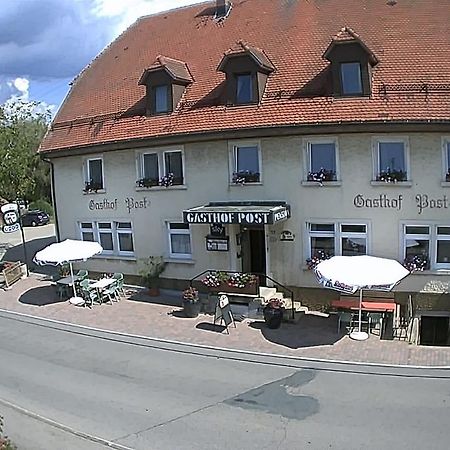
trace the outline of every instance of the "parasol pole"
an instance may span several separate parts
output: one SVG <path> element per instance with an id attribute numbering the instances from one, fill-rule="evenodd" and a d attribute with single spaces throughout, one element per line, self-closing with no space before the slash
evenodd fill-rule
<path id="1" fill-rule="evenodd" d="M 362 313 L 362 304 L 363 290 L 361 287 L 360 291 L 359 302 L 359 317 L 358 332 L 361 332 Z"/>
<path id="2" fill-rule="evenodd" d="M 72 284 L 74 297 L 75 299 L 77 296 L 75 286 L 74 279 L 72 263 L 73 262 L 69 261 L 69 265 L 70 269 L 71 277 Z"/>

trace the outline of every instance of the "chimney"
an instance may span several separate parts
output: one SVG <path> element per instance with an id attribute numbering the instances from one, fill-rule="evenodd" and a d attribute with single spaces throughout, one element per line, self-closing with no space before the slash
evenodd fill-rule
<path id="1" fill-rule="evenodd" d="M 215 19 L 217 20 L 221 20 L 226 18 L 230 12 L 232 6 L 230 1 L 228 0 L 216 0 L 216 8 Z"/>

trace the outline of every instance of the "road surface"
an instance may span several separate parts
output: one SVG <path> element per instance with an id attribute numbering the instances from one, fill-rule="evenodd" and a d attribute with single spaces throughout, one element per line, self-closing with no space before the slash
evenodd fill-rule
<path id="1" fill-rule="evenodd" d="M 109 448 L 156 449 L 319 449 L 448 449 L 450 436 L 448 421 L 450 414 L 450 374 L 447 370 L 393 369 L 376 367 L 339 365 L 253 356 L 232 352 L 206 350 L 190 346 L 167 344 L 144 339 L 131 338 L 33 319 L 0 311 L 0 414 L 5 417 L 6 431 L 22 450 L 43 449 L 47 450 L 98 449 Z M 92 314 L 101 314 L 101 308 L 92 310 Z"/>

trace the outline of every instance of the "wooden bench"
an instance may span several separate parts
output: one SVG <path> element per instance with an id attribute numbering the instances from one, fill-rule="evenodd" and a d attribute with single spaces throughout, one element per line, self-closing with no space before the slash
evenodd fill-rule
<path id="1" fill-rule="evenodd" d="M 4 265 L 5 268 L 2 270 L 0 278 L 4 283 L 6 288 L 8 288 L 17 281 L 22 278 L 23 274 L 22 269 L 22 264 L 19 260 L 19 262 L 5 262 Z"/>
<path id="2" fill-rule="evenodd" d="M 393 292 L 373 291 L 363 291 L 363 302 L 376 302 L 391 303 L 395 303 L 395 298 Z M 339 300 L 344 300 L 357 299 L 359 302 L 359 290 L 357 293 L 349 295 L 347 294 L 340 294 Z"/>

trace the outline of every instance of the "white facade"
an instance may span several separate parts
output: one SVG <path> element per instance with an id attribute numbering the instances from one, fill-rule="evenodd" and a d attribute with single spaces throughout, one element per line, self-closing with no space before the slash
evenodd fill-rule
<path id="1" fill-rule="evenodd" d="M 360 133 L 310 136 L 271 137 L 239 141 L 221 140 L 163 147 L 150 147 L 54 158 L 55 192 L 60 238 L 81 238 L 92 232 L 95 239 L 101 237 L 112 249 L 84 264 L 91 270 L 137 274 L 138 260 L 151 255 L 163 255 L 169 263 L 162 277 L 172 279 L 189 280 L 206 269 L 243 270 L 239 235 L 242 231 L 239 225 L 225 225 L 230 244 L 228 252 L 206 251 L 205 238 L 210 233 L 210 225 L 193 224 L 186 228 L 168 225 L 183 222 L 183 210 L 219 201 L 282 201 L 290 205 L 291 217 L 285 221 L 264 227 L 266 261 L 265 272 L 284 285 L 303 287 L 319 287 L 305 260 L 311 256 L 311 237 L 334 238 L 334 252 L 339 255 L 345 242 L 358 242 L 365 246 L 367 254 L 404 261 L 406 248 L 417 243 L 428 245 L 430 269 L 407 278 L 401 285 L 401 289 L 407 291 L 447 292 L 450 281 L 450 248 L 445 241 L 450 238 L 450 182 L 446 182 L 450 136 L 431 133 L 367 134 Z M 165 153 L 181 151 L 185 184 L 179 186 L 142 188 L 136 186 L 136 181 L 142 177 L 142 153 L 155 153 L 159 166 L 158 176 L 165 175 Z M 405 182 L 391 183 L 375 180 L 385 156 L 380 150 L 379 142 L 401 143 L 407 176 Z M 330 143 L 334 149 L 336 180 L 322 183 L 307 181 L 308 172 L 312 171 L 311 143 Z M 236 168 L 235 146 L 258 147 L 259 182 L 239 184 L 231 182 Z M 99 165 L 88 166 L 91 159 L 101 159 L 104 188 L 93 193 L 83 193 L 87 172 L 98 169 Z M 295 240 L 280 240 L 283 231 L 290 231 Z M 170 234 L 175 234 L 174 247 L 170 245 Z M 405 236 L 412 231 L 423 233 Z"/>

